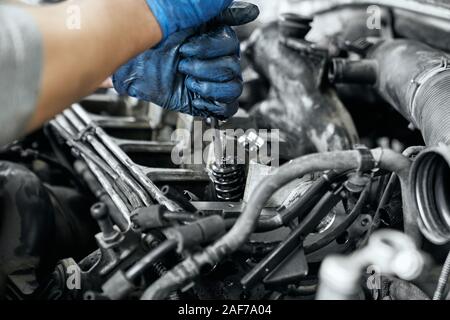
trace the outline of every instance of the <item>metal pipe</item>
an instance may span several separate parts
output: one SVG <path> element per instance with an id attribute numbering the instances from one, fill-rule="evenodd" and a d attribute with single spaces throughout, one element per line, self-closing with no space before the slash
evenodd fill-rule
<path id="1" fill-rule="evenodd" d="M 115 205 L 121 214 L 126 223 L 123 223 L 121 219 L 112 215 L 110 216 L 122 231 L 126 231 L 131 227 L 130 211 L 123 200 L 121 196 L 115 191 L 113 186 L 108 179 L 103 173 L 101 169 L 95 164 L 90 161 L 83 156 L 84 160 L 88 166 L 91 171 L 108 194 Z"/>
<path id="2" fill-rule="evenodd" d="M 119 160 L 125 167 L 129 169 L 131 173 L 137 181 L 139 181 L 152 198 L 160 204 L 165 205 L 170 211 L 182 211 L 179 205 L 167 198 L 161 191 L 144 173 L 139 166 L 136 165 L 121 148 L 117 146 L 110 137 L 106 134 L 102 128 L 95 124 L 95 123 L 83 109 L 80 105 L 73 105 L 72 109 L 77 116 L 87 125 L 92 127 L 96 135 L 99 139 Z"/>
<path id="3" fill-rule="evenodd" d="M 127 229 L 130 225 L 130 211 L 120 195 L 115 190 L 103 172 L 107 172 L 110 177 L 114 179 L 116 176 L 114 172 L 108 169 L 107 165 L 99 158 L 97 159 L 95 154 L 91 154 L 92 152 L 88 149 L 72 139 L 71 134 L 74 134 L 73 130 L 66 124 L 64 128 L 61 124 L 66 120 L 57 116 L 56 120 L 50 121 L 50 125 L 65 139 L 68 144 L 78 152 L 80 156 L 86 163 L 91 171 L 99 181 L 128 224 Z M 125 227 L 118 218 L 113 221 L 119 226 Z"/>
<path id="4" fill-rule="evenodd" d="M 65 118 L 57 116 L 55 120 L 50 121 L 50 125 L 63 137 L 66 142 L 72 149 L 75 152 L 89 160 L 90 162 L 94 163 L 109 175 L 113 179 L 119 179 L 118 175 L 108 166 L 106 162 L 97 155 L 83 144 L 75 140 L 71 132 L 73 132 L 71 128 L 69 128 Z"/>
<path id="5" fill-rule="evenodd" d="M 76 171 L 83 179 L 87 184 L 92 193 L 109 207 L 109 213 L 112 220 L 119 228 L 120 230 L 124 232 L 128 230 L 130 226 L 129 211 L 124 203 L 117 194 L 101 171 L 94 164 L 90 169 L 87 161 L 76 161 L 74 165 Z"/>
<path id="6" fill-rule="evenodd" d="M 148 206 L 152 204 L 148 196 L 140 186 L 140 185 L 135 182 L 123 168 L 122 166 L 110 152 L 104 146 L 101 142 L 97 140 L 95 136 L 91 134 L 86 134 L 85 139 L 108 165 L 118 174 L 125 185 L 132 189 L 132 190 L 127 191 L 127 196 L 133 208 L 138 208 L 143 205 Z M 65 110 L 63 113 L 70 123 L 75 127 L 79 134 L 88 129 L 77 117 L 71 110 Z"/>
<path id="7" fill-rule="evenodd" d="M 214 148 L 215 160 L 217 163 L 221 163 L 223 160 L 224 155 L 223 152 L 224 152 L 221 138 L 221 134 L 219 122 L 217 118 L 211 117 L 210 116 L 209 120 L 211 124 L 211 128 L 213 131 L 213 144 Z"/>

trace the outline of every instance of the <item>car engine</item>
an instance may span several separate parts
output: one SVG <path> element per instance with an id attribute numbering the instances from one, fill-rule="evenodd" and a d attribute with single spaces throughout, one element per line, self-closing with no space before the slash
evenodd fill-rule
<path id="1" fill-rule="evenodd" d="M 0 298 L 8 300 L 426 300 L 449 300 L 450 246 L 450 92 L 450 2 L 442 0 L 401 1 L 327 0 L 279 1 L 277 10 L 266 8 L 275 5 L 268 1 L 254 1 L 268 17 L 235 29 L 242 41 L 241 54 L 245 86 L 237 116 L 225 121 L 197 118 L 164 110 L 155 105 L 117 94 L 113 89 L 100 89 L 54 118 L 40 130 L 0 150 L 0 260 L 4 274 L 0 274 Z"/>

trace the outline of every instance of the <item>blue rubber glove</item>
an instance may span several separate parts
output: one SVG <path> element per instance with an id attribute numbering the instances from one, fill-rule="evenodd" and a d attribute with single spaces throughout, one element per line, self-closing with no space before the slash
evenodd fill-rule
<path id="1" fill-rule="evenodd" d="M 254 5 L 242 2 L 235 2 L 229 9 L 225 10 L 221 16 L 200 29 L 188 29 L 175 33 L 157 47 L 147 51 L 132 60 L 118 70 L 113 77 L 114 86 L 119 93 L 154 103 L 166 109 L 203 117 L 214 116 L 221 119 L 229 118 L 237 112 L 238 108 L 237 100 L 241 94 L 243 88 L 239 55 L 239 42 L 236 35 L 230 26 L 245 24 L 255 19 L 259 13 L 258 8 Z"/>
<path id="2" fill-rule="evenodd" d="M 189 28 L 198 27 L 216 17 L 232 3 L 232 0 L 147 0 L 147 3 L 158 21 L 163 33 L 164 39 L 176 32 Z"/>

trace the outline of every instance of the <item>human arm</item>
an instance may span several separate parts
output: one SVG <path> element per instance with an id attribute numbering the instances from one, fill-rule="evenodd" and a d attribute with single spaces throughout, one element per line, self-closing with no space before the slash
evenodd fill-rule
<path id="1" fill-rule="evenodd" d="M 121 65 L 141 52 L 159 43 L 162 38 L 166 38 L 184 28 L 196 27 L 216 16 L 233 1 L 231 0 L 177 0 L 175 6 L 173 1 L 161 0 L 70 0 L 60 4 L 43 7 L 21 7 L 21 22 L 8 19 L 14 29 L 9 34 L 9 51 L 13 53 L 0 58 L 1 65 L 11 65 L 9 72 L 0 74 L 4 81 L 12 80 L 10 87 L 29 92 L 39 92 L 38 98 L 27 100 L 28 104 L 23 108 L 19 123 L 14 119 L 4 119 L 0 124 L 11 122 L 16 125 L 10 125 L 14 132 L 9 132 L 8 137 L 3 133 L 0 143 L 4 144 L 18 137 L 18 133 L 30 132 L 74 102 L 93 91 L 101 82 Z M 20 62 L 23 55 L 31 56 L 30 50 L 34 51 L 35 59 L 29 59 L 41 77 L 31 85 L 25 81 L 14 81 L 17 77 L 11 74 L 15 72 L 23 73 L 24 67 L 14 62 Z M 2 108 L 10 110 L 22 107 L 16 104 L 22 100 L 8 97 L 8 90 L 3 90 L 0 102 L 9 101 L 2 104 Z M 78 12 L 80 28 L 71 25 L 71 21 Z M 26 125 L 22 123 L 26 117 L 31 118 Z M 30 42 L 30 37 L 23 33 L 33 34 L 34 38 Z M 19 48 L 14 40 L 21 39 Z M 0 10 L 6 11 L 7 6 L 0 6 Z M 6 29 L 4 25 L 0 24 L 0 29 Z M 34 113 L 29 110 L 35 107 Z M 23 29 L 20 24 L 27 25 Z M 29 114 L 24 114 L 27 109 Z"/>
<path id="2" fill-rule="evenodd" d="M 145 0 L 75 0 L 44 7 L 27 7 L 26 9 L 34 18 L 42 36 L 43 48 L 43 63 L 40 90 L 35 111 L 27 127 L 27 131 L 32 131 L 72 103 L 94 91 L 101 83 L 121 65 L 141 52 L 157 44 L 162 39 L 162 32 L 156 19 Z M 67 23 L 73 8 L 79 8 L 80 18 L 80 29 L 69 29 Z"/>

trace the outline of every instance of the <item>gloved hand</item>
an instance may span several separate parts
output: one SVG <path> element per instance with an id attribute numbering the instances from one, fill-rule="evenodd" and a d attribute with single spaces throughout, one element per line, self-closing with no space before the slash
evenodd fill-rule
<path id="1" fill-rule="evenodd" d="M 231 4 L 233 0 L 147 0 L 147 3 L 158 21 L 163 33 L 164 39 L 176 32 L 193 27 L 198 27 L 217 16 Z"/>
<path id="2" fill-rule="evenodd" d="M 239 55 L 239 42 L 236 35 L 230 26 L 244 24 L 254 20 L 259 14 L 258 8 L 254 5 L 242 2 L 236 2 L 212 22 L 197 29 L 187 29 L 174 34 L 156 48 L 148 50 L 121 67 L 113 76 L 113 82 L 116 89 L 119 93 L 154 103 L 166 109 L 203 117 L 214 116 L 222 119 L 229 118 L 237 112 L 238 107 L 237 100 L 241 94 L 243 88 Z"/>

